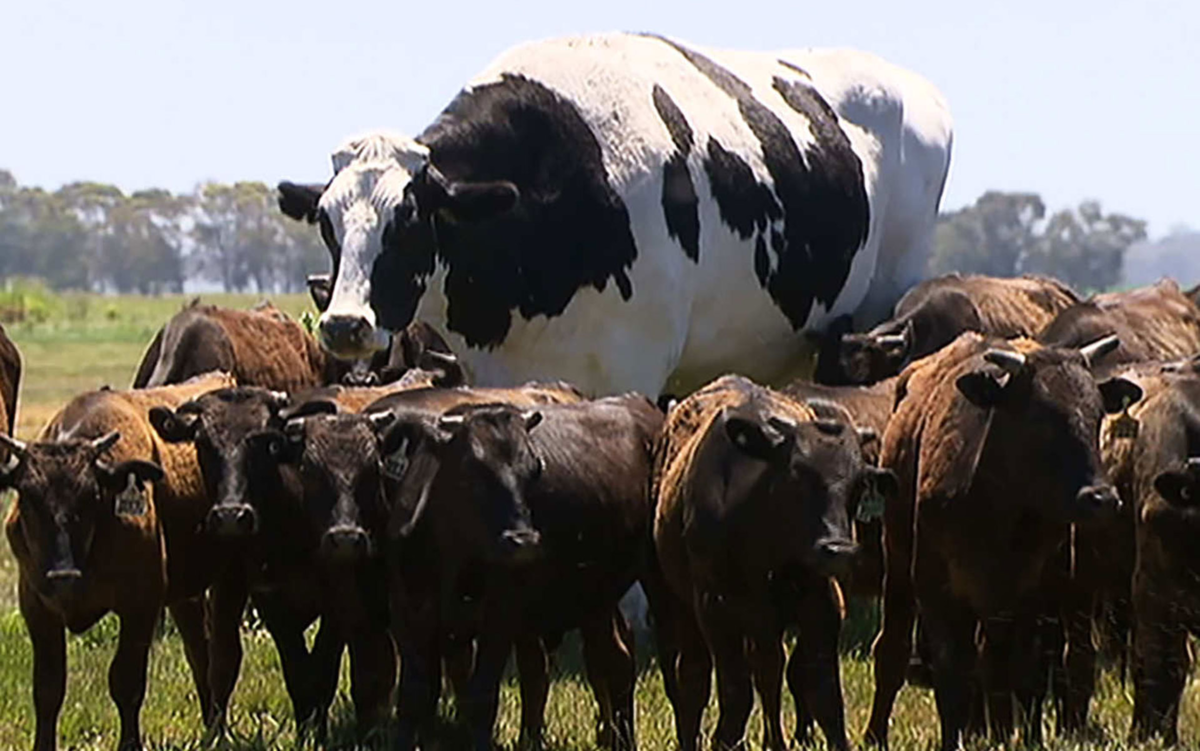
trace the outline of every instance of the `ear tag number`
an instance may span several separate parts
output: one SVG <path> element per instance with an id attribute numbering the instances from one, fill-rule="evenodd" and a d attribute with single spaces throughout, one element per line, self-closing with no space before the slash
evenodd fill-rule
<path id="1" fill-rule="evenodd" d="M 144 516 L 148 510 L 148 505 L 145 489 L 141 487 L 135 474 L 129 473 L 126 487 L 115 498 L 115 511 L 118 516 Z"/>
<path id="2" fill-rule="evenodd" d="M 1139 433 L 1140 425 L 1138 420 L 1130 415 L 1128 410 L 1131 403 L 1129 397 L 1123 398 L 1123 410 L 1121 414 L 1114 419 L 1112 429 L 1114 437 L 1126 439 L 1136 439 Z"/>
<path id="3" fill-rule="evenodd" d="M 856 519 L 861 522 L 869 522 L 883 518 L 885 505 L 885 497 L 878 489 L 874 481 L 869 482 L 857 508 Z"/>

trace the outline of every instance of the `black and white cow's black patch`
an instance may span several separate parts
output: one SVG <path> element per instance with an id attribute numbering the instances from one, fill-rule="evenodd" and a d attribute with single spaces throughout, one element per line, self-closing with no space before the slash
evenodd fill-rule
<path id="1" fill-rule="evenodd" d="M 656 110 L 670 133 L 675 149 L 663 166 L 662 206 L 669 235 L 680 243 L 686 255 L 693 261 L 699 261 L 699 230 L 698 199 L 688 166 L 687 161 L 694 143 L 693 132 L 682 112 L 662 86 L 654 85 L 652 96 Z"/>
<path id="2" fill-rule="evenodd" d="M 421 276 L 432 272 L 435 254 L 449 269 L 445 284 L 449 329 L 460 334 L 474 347 L 493 347 L 505 340 L 514 308 L 525 318 L 560 315 L 579 288 L 590 285 L 603 292 L 611 278 L 626 301 L 635 294 L 628 273 L 638 254 L 625 204 L 610 183 L 599 142 L 574 104 L 542 84 L 519 75 L 503 74 L 499 81 L 463 90 L 417 140 L 430 148 L 430 162 L 452 183 L 507 180 L 518 188 L 520 196 L 512 211 L 483 220 L 457 222 L 439 213 L 427 218 L 416 212 L 393 227 L 372 273 L 372 304 L 385 327 L 396 328 L 406 324 L 425 286 Z M 413 195 L 419 195 L 424 175 L 410 184 Z"/>
<path id="3" fill-rule="evenodd" d="M 776 78 L 775 87 L 792 108 L 808 117 L 819 145 L 808 152 L 808 164 L 782 120 L 754 97 L 752 88 L 731 72 L 704 55 L 665 38 L 655 37 L 672 47 L 735 102 L 744 121 L 760 143 L 765 164 L 774 184 L 774 190 L 757 180 L 751 166 L 710 138 L 705 166 L 723 222 L 745 239 L 755 233 L 754 267 L 760 282 L 797 330 L 805 324 L 815 300 L 831 306 L 846 282 L 854 255 L 865 242 L 869 229 L 869 206 L 860 163 L 829 105 L 810 87 Z M 767 233 L 779 260 L 771 270 L 767 247 Z M 781 219 L 784 225 L 780 235 L 771 224 Z"/>

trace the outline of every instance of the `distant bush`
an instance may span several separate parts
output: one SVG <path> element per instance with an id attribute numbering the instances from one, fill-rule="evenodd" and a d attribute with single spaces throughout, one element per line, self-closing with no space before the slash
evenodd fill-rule
<path id="1" fill-rule="evenodd" d="M 63 301 L 41 279 L 18 277 L 8 279 L 0 293 L 0 323 L 43 323 L 62 313 L 64 308 Z"/>

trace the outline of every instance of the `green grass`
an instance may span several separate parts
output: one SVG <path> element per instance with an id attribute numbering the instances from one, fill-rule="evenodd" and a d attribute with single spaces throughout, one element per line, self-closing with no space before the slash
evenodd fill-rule
<path id="1" fill-rule="evenodd" d="M 87 294 L 59 297 L 40 322 L 5 326 L 24 354 L 25 372 L 19 409 L 19 435 L 29 439 L 71 395 L 103 385 L 126 387 L 151 336 L 190 296 L 104 298 Z M 81 750 L 113 748 L 117 731 L 117 716 L 107 690 L 107 669 L 116 645 L 117 622 L 110 616 L 84 635 L 70 637 L 68 690 L 59 724 L 60 747 Z M 277 656 L 265 632 L 247 629 L 243 638 L 245 657 L 232 708 L 232 734 L 221 747 L 250 750 L 293 748 L 296 740 Z M 150 749 L 196 749 L 204 747 L 198 707 L 178 638 L 168 628 L 153 648 L 142 728 Z M 0 545 L 0 749 L 28 748 L 32 741 L 31 650 L 22 620 L 15 609 L 16 567 L 7 545 Z M 547 713 L 548 748 L 559 751 L 593 749 L 595 703 L 577 669 L 578 654 L 562 657 Z M 637 720 L 640 748 L 651 751 L 673 748 L 673 721 L 658 672 L 641 644 L 643 668 L 638 683 Z M 937 719 L 930 691 L 909 688 L 901 693 L 892 722 L 892 749 L 925 751 L 937 743 Z M 1131 710 L 1131 690 L 1108 674 L 1100 682 L 1094 713 L 1100 740 L 1085 747 L 1099 749 L 1122 748 Z M 851 649 L 843 662 L 843 683 L 852 742 L 859 742 L 869 708 L 872 688 L 871 667 L 859 649 Z M 332 737 L 339 748 L 351 746 L 352 722 L 346 666 L 333 714 Z M 1200 747 L 1200 712 L 1196 681 L 1190 682 L 1184 700 L 1180 736 L 1183 747 Z M 505 745 L 515 744 L 519 724 L 517 688 L 511 677 L 504 686 L 498 736 Z M 205 295 L 205 301 L 244 308 L 258 301 L 254 295 Z M 276 298 L 279 306 L 295 317 L 310 306 L 305 295 Z M 859 646 L 869 637 L 869 619 L 858 614 L 848 626 Z M 756 709 L 747 732 L 751 748 L 758 748 L 762 726 Z M 442 749 L 461 748 L 463 735 L 448 727 Z M 1074 751 L 1085 746 L 1054 739 L 1048 729 L 1048 748 Z M 709 731 L 715 722 L 715 699 L 705 720 Z M 789 699 L 785 699 L 787 729 L 793 725 Z"/>

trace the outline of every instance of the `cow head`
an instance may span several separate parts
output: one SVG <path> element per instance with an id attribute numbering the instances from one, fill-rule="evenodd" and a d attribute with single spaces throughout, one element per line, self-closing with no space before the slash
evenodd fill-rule
<path id="1" fill-rule="evenodd" d="M 912 322 L 908 321 L 891 331 L 875 331 L 864 333 L 849 333 L 846 325 L 836 327 L 822 335 L 815 374 L 815 381 L 829 385 L 858 385 L 874 383 L 897 374 L 908 361 L 912 352 L 914 335 Z"/>
<path id="2" fill-rule="evenodd" d="M 163 479 L 163 471 L 156 463 L 140 460 L 127 460 L 114 465 L 105 459 L 107 453 L 121 438 L 115 431 L 93 440 L 70 439 L 59 442 L 26 444 L 0 433 L 0 443 L 8 448 L 8 460 L 0 469 L 0 488 L 12 488 L 18 492 L 19 531 L 23 543 L 31 558 L 33 583 L 40 591 L 57 600 L 67 601 L 77 594 L 87 575 L 86 568 L 97 529 L 122 513 L 145 514 L 149 506 L 150 485 Z M 119 497 L 134 496 L 133 510 L 119 507 Z"/>
<path id="3" fill-rule="evenodd" d="M 1099 454 L 1100 425 L 1104 414 L 1118 412 L 1141 398 L 1142 390 L 1132 381 L 1119 377 L 1097 383 L 1090 370 L 1098 360 L 1118 347 L 1117 337 L 1110 336 L 1079 349 L 1040 348 L 1026 354 L 1006 348 L 991 348 L 974 361 L 974 366 L 956 378 L 956 389 L 973 405 L 990 411 L 990 425 L 974 433 L 978 440 L 977 463 L 959 462 L 965 473 L 980 468 L 983 482 L 1002 481 L 1006 487 L 1020 487 L 1012 493 L 1014 502 L 1035 504 L 1037 511 L 1065 521 L 1082 521 L 1116 512 L 1121 504 L 1115 488 L 1104 477 Z"/>
<path id="4" fill-rule="evenodd" d="M 333 154 L 334 177 L 327 186 L 305 186 L 283 181 L 279 186 L 279 206 L 287 216 L 317 224 L 333 258 L 333 275 L 327 305 L 318 321 L 320 343 L 338 359 L 363 359 L 388 346 L 388 331 L 399 331 L 411 321 L 430 275 L 434 272 L 436 236 L 435 222 L 474 222 L 509 211 L 519 199 L 517 188 L 510 182 L 468 182 L 448 179 L 430 160 L 428 148 L 412 139 L 392 134 L 376 133 L 348 141 Z M 312 288 L 319 307 L 324 291 Z M 317 287 L 330 288 L 318 279 Z"/>
<path id="5" fill-rule="evenodd" d="M 288 403 L 287 394 L 255 387 L 240 387 L 215 390 L 174 408 L 160 406 L 150 409 L 149 419 L 159 436 L 169 443 L 194 443 L 208 498 L 214 502 L 205 522 L 209 532 L 227 538 L 245 537 L 258 533 L 259 514 L 253 502 L 256 458 L 252 436 L 278 422 L 280 412 Z"/>
<path id="6" fill-rule="evenodd" d="M 323 560 L 334 564 L 355 563 L 375 552 L 375 535 L 387 522 L 378 434 L 395 419 L 389 411 L 365 415 L 333 413 L 336 406 L 327 401 L 301 405 L 300 411 L 289 416 L 282 430 L 268 429 L 250 438 L 271 461 L 292 466 L 298 474 L 302 495 L 302 513 Z"/>
<path id="7" fill-rule="evenodd" d="M 875 487 L 886 494 L 894 494 L 896 483 L 893 473 L 868 466 L 863 459 L 861 443 L 872 438 L 855 430 L 850 422 L 816 409 L 814 419 L 801 420 L 753 402 L 721 409 L 696 459 L 702 467 L 723 468 L 721 477 L 704 482 L 697 520 L 705 519 L 695 530 L 701 540 L 710 536 L 701 527 L 706 526 L 719 537 L 750 518 L 769 525 L 774 535 L 798 547 L 803 562 L 824 574 L 845 572 L 857 551 L 850 522 L 860 498 Z"/>
<path id="8" fill-rule="evenodd" d="M 400 500 L 394 505 L 393 534 L 404 538 L 431 513 L 438 513 L 463 546 L 496 563 L 519 563 L 540 555 L 540 533 L 534 528 L 528 503 L 529 494 L 542 475 L 543 463 L 530 435 L 542 421 L 542 414 L 505 405 L 472 405 L 452 409 L 435 421 L 403 419 L 390 434 L 385 450 L 392 457 L 389 463 L 402 478 Z M 433 495 L 437 496 L 436 509 L 431 510 Z"/>

